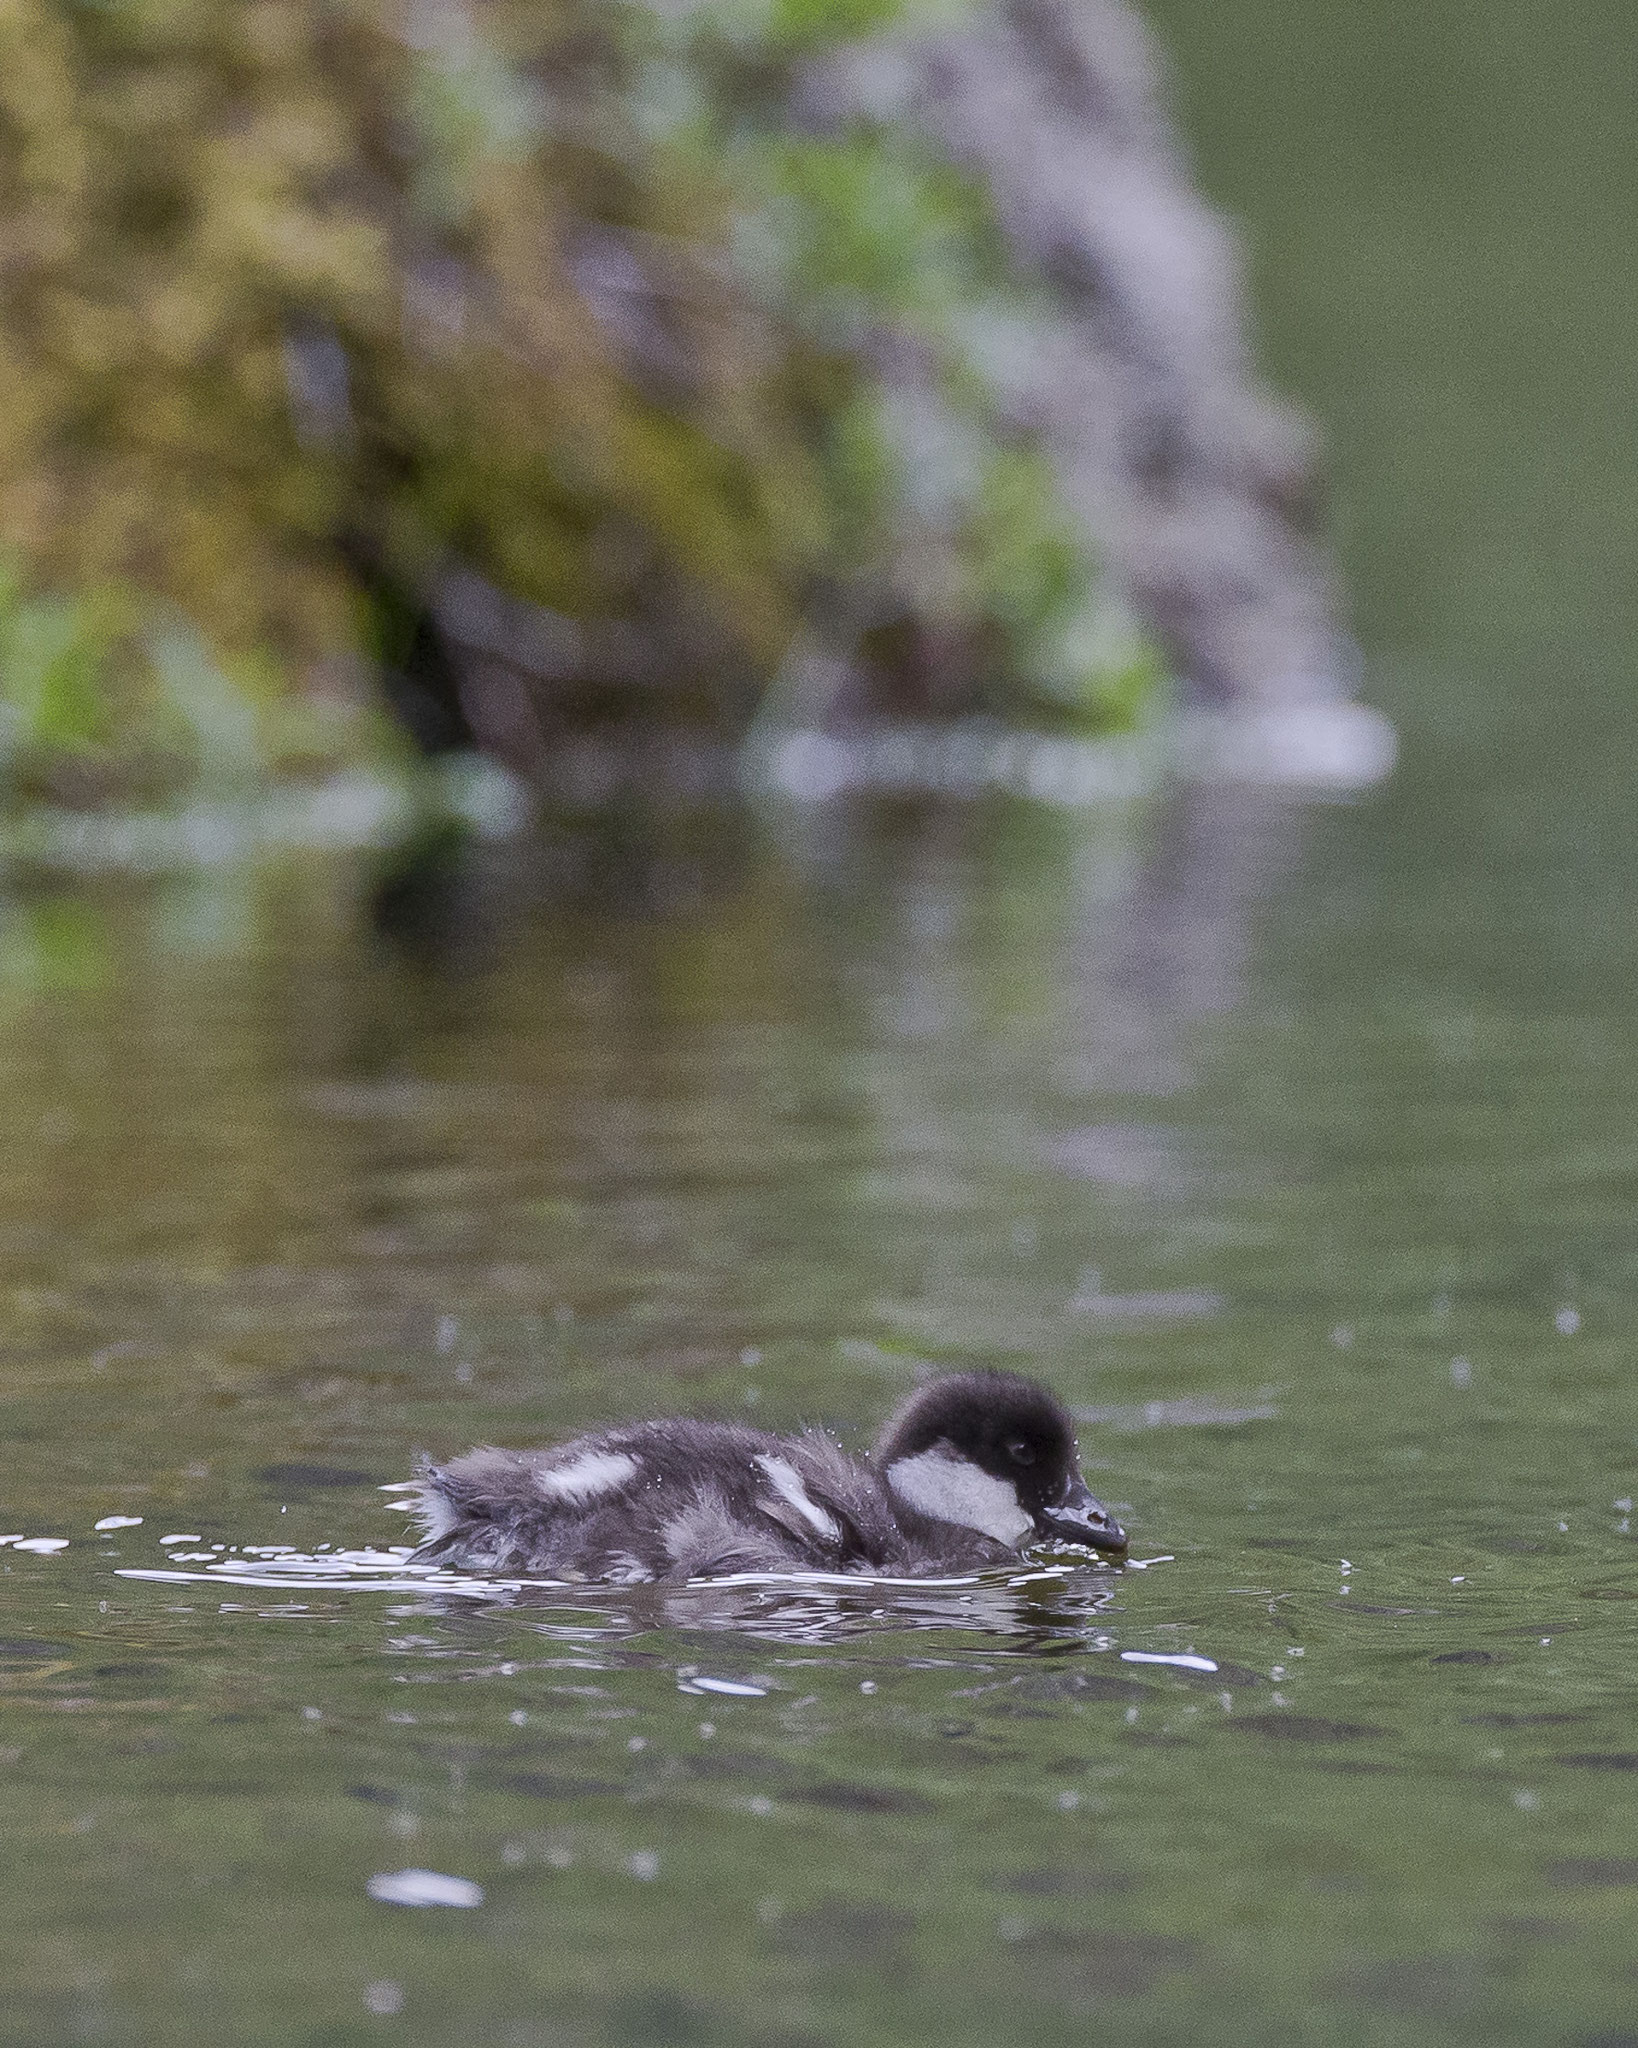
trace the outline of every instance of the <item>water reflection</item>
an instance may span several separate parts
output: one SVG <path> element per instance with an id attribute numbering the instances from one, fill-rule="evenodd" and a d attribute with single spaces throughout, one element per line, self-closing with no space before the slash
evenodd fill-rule
<path id="1" fill-rule="evenodd" d="M 115 1576 L 132 1581 L 330 1595 L 415 1594 L 424 1603 L 409 1611 L 435 1616 L 467 1603 L 516 1614 L 541 1634 L 555 1639 L 617 1641 L 665 1630 L 736 1634 L 776 1643 L 813 1644 L 925 1629 L 1012 1638 L 1019 1650 L 1056 1641 L 1085 1641 L 1114 1604 L 1119 1570 L 1063 1564 L 937 1580 L 896 1580 L 820 1574 L 740 1574 L 668 1588 L 581 1589 L 561 1581 L 492 1578 L 411 1562 L 412 1552 L 403 1547 L 302 1553 L 276 1545 L 245 1545 L 232 1557 L 205 1552 L 171 1552 L 166 1567 L 121 1566 Z M 697 1682 L 706 1691 L 733 1692 L 733 1685 L 707 1678 Z M 243 1604 L 233 1611 L 270 1612 Z M 278 1613 L 300 1611 L 283 1602 Z"/>
<path id="2" fill-rule="evenodd" d="M 716 975 L 748 968 L 747 945 L 817 945 L 832 998 L 863 1004 L 884 1040 L 909 1044 L 979 1031 L 999 1034 L 1044 1063 L 1068 1096 L 1168 1097 L 1189 1084 L 1184 1027 L 1233 1007 L 1243 989 L 1259 903 L 1296 857 L 1308 805 L 1297 795 L 1251 787 L 1186 783 L 1076 816 L 1013 800 L 854 799 L 768 811 L 757 821 L 717 801 L 674 807 L 633 803 L 546 819 L 534 840 L 497 846 L 439 842 L 381 879 L 373 899 L 379 931 L 422 969 L 464 985 L 485 974 L 515 975 L 520 959 L 553 940 L 582 1003 L 609 1008 L 610 951 L 620 953 L 620 926 L 666 925 Z M 1136 1124 L 1051 1139 L 1067 1172 L 1140 1181 L 1175 1174 L 1171 1135 Z M 788 982 L 797 964 L 768 953 L 759 966 Z"/>

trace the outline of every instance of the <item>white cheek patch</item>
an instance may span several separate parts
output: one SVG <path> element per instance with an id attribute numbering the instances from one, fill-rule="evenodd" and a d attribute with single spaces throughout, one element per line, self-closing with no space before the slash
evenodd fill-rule
<path id="1" fill-rule="evenodd" d="M 828 1541 L 838 1541 L 842 1532 L 834 1518 L 810 1498 L 803 1485 L 800 1474 L 789 1462 L 775 1455 L 759 1454 L 754 1460 L 781 1498 L 819 1535 Z"/>
<path id="2" fill-rule="evenodd" d="M 1022 1509 L 1014 1486 L 953 1453 L 946 1445 L 891 1463 L 884 1476 L 891 1491 L 912 1508 L 931 1519 L 966 1527 L 1009 1546 L 1018 1546 L 1035 1528 L 1031 1517 Z"/>
<path id="3" fill-rule="evenodd" d="M 567 1465 L 546 1468 L 536 1473 L 535 1483 L 538 1491 L 547 1499 L 583 1504 L 625 1485 L 639 1471 L 637 1461 L 627 1453 L 595 1451 L 585 1453 Z"/>

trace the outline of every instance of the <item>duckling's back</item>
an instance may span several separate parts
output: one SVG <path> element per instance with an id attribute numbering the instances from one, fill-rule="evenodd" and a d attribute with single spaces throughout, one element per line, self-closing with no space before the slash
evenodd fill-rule
<path id="1" fill-rule="evenodd" d="M 443 1466 L 422 1468 L 412 1506 L 423 1528 L 416 1559 L 484 1571 L 639 1584 L 745 1571 L 811 1570 L 908 1572 L 957 1567 L 963 1561 L 913 1553 L 874 1473 L 817 1430 L 788 1440 L 737 1425 L 678 1419 L 601 1431 L 543 1451 L 476 1450 Z"/>

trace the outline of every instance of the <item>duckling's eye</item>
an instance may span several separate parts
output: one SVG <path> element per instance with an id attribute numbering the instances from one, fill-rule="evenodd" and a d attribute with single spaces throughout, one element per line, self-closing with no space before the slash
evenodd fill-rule
<path id="1" fill-rule="evenodd" d="M 1032 1446 L 1023 1438 L 1015 1437 L 1006 1441 L 1004 1447 L 1014 1462 L 1027 1466 L 1035 1461 L 1036 1453 Z"/>

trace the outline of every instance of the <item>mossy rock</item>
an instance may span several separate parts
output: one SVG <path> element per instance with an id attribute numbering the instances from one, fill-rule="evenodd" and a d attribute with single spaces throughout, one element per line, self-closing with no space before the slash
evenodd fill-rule
<path id="1" fill-rule="evenodd" d="M 308 0 L 20 0 L 0 15 L 0 188 L 11 248 L 0 300 L 0 745 L 12 804 L 146 805 L 381 760 L 394 744 L 366 705 L 368 667 L 405 606 L 431 605 L 453 567 L 568 628 L 573 656 L 515 675 L 539 734 L 588 718 L 682 719 L 731 741 L 755 716 L 963 715 L 1084 733 L 1130 730 L 1156 700 L 1165 664 L 1112 589 L 1050 432 L 1020 417 L 993 362 L 1062 318 L 1061 296 L 1001 218 L 987 178 L 922 123 L 858 110 L 816 117 L 814 83 L 830 61 L 969 20 L 858 0 L 734 0 L 683 8 L 496 0 L 480 11 Z M 350 566 L 361 545 L 379 570 L 363 600 Z"/>

